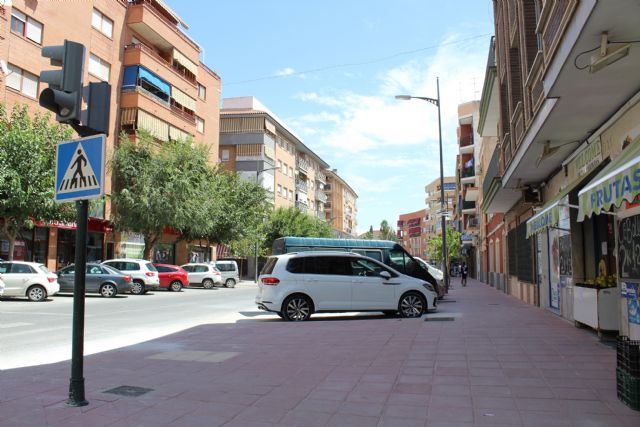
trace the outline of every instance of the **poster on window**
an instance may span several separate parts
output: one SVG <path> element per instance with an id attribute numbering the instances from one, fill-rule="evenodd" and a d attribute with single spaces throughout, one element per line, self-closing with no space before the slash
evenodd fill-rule
<path id="1" fill-rule="evenodd" d="M 550 266 L 549 289 L 549 304 L 551 309 L 560 310 L 560 272 L 559 239 L 558 231 L 554 229 L 549 230 L 550 250 Z"/>
<path id="2" fill-rule="evenodd" d="M 640 303 L 638 297 L 638 289 L 639 285 L 636 283 L 623 282 L 621 288 L 622 293 L 622 297 L 627 300 L 628 314 L 628 318 L 630 323 L 636 324 L 640 325 Z"/>

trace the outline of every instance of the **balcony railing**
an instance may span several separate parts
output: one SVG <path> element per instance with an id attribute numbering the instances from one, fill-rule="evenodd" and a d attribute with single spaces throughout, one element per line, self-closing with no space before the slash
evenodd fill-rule
<path id="1" fill-rule="evenodd" d="M 477 204 L 473 201 L 463 201 L 461 206 L 462 210 L 464 210 L 475 209 L 476 205 Z"/>
<path id="2" fill-rule="evenodd" d="M 321 201 L 319 202 L 325 203 L 328 199 L 327 195 L 321 190 L 316 190 L 315 192 L 315 196 L 316 200 Z"/>
<path id="3" fill-rule="evenodd" d="M 307 204 L 300 201 L 296 201 L 295 204 L 296 208 L 303 212 L 305 212 L 308 210 L 308 206 Z"/>
<path id="4" fill-rule="evenodd" d="M 475 175 L 475 170 L 474 166 L 470 166 L 472 167 L 466 167 L 462 169 L 461 174 L 461 178 L 465 178 L 474 177 Z"/>
<path id="5" fill-rule="evenodd" d="M 326 183 L 326 175 L 323 173 L 319 171 L 317 171 L 316 174 L 316 180 L 324 184 Z"/>
<path id="6" fill-rule="evenodd" d="M 325 193 L 330 193 L 332 190 L 331 184 L 325 184 L 323 191 L 327 192 Z"/>
<path id="7" fill-rule="evenodd" d="M 306 193 L 308 190 L 308 186 L 306 182 L 298 179 L 295 184 L 296 190 L 298 190 Z"/>
<path id="8" fill-rule="evenodd" d="M 326 215 L 324 211 L 325 210 L 317 210 L 315 213 L 316 217 L 322 220 L 326 221 Z"/>
<path id="9" fill-rule="evenodd" d="M 310 165 L 308 161 L 302 158 L 298 157 L 296 160 L 296 165 L 298 169 L 304 172 L 308 172 L 310 167 Z"/>
<path id="10" fill-rule="evenodd" d="M 503 136 L 503 138 L 501 143 L 501 147 L 503 155 L 503 163 L 505 170 L 509 165 L 511 161 L 513 154 L 511 145 L 511 141 L 510 134 L 508 133 Z"/>
<path id="11" fill-rule="evenodd" d="M 196 77 L 192 73 L 187 70 L 177 66 L 171 61 L 161 55 L 152 48 L 141 43 L 133 43 L 125 46 L 125 51 L 139 50 L 148 54 L 153 57 L 157 60 L 164 64 L 174 72 L 186 80 L 190 83 L 195 86 L 197 83 Z"/>
<path id="12" fill-rule="evenodd" d="M 467 228 L 479 228 L 480 224 L 479 219 L 476 217 L 471 217 L 467 222 Z"/>
<path id="13" fill-rule="evenodd" d="M 522 102 L 518 102 L 514 110 L 513 114 L 511 118 L 511 128 L 512 140 L 516 147 L 518 147 L 524 135 L 524 120 L 523 113 Z"/>
<path id="14" fill-rule="evenodd" d="M 483 196 L 486 197 L 495 179 L 501 178 L 500 171 L 500 150 L 497 146 L 494 151 L 486 172 L 483 182 Z"/>
<path id="15" fill-rule="evenodd" d="M 474 139 L 473 134 L 468 134 L 470 135 L 461 136 L 459 140 L 459 146 L 462 147 L 470 146 L 474 144 Z"/>

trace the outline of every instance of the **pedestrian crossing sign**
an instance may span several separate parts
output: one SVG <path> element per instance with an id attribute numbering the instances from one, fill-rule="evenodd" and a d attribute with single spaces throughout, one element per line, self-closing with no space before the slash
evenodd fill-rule
<path id="1" fill-rule="evenodd" d="M 106 144 L 106 136 L 102 134 L 61 143 L 57 145 L 56 158 L 55 202 L 65 202 L 98 198 L 104 195 Z"/>

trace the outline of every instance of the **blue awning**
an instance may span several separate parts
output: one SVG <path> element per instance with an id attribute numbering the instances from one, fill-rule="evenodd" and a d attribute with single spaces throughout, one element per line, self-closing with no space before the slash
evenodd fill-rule
<path id="1" fill-rule="evenodd" d="M 126 67 L 124 72 L 122 89 L 134 89 L 138 84 L 138 79 L 144 80 L 149 84 L 153 86 L 161 92 L 167 95 L 167 98 L 171 96 L 171 85 L 144 67 L 142 66 L 136 65 Z"/>

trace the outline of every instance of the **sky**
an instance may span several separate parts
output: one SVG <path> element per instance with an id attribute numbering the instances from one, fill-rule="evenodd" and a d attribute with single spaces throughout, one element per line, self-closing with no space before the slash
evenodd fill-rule
<path id="1" fill-rule="evenodd" d="M 193 1 L 165 0 L 190 28 L 185 32 L 203 47 L 203 61 L 220 75 L 222 82 L 221 98 L 253 95 L 299 136 L 305 144 L 330 165 L 357 192 L 357 231 L 365 232 L 385 219 L 394 227 L 399 215 L 425 208 L 425 185 L 440 176 L 437 107 L 422 100 L 398 101 L 393 97 L 398 94 L 436 98 L 436 76 L 440 79 L 444 175 L 454 175 L 456 150 L 457 104 L 480 98 L 493 26 L 492 2 L 488 0 L 462 0 L 453 2 L 438 0 L 348 0 L 303 1 L 299 0 Z"/>

